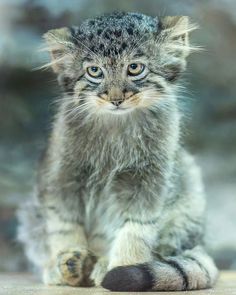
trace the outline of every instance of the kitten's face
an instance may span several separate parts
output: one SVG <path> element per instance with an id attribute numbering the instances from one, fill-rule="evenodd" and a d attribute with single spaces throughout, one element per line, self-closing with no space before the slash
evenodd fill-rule
<path id="1" fill-rule="evenodd" d="M 145 111 L 157 108 L 161 102 L 168 99 L 172 93 L 175 82 L 185 66 L 185 58 L 186 54 L 183 50 L 186 45 L 188 27 L 186 17 L 172 18 L 166 18 L 162 21 L 144 15 L 131 13 L 127 14 L 117 13 L 85 21 L 79 28 L 53 30 L 46 34 L 46 39 L 51 47 L 51 51 L 55 61 L 53 68 L 58 74 L 59 80 L 70 97 L 68 101 L 73 101 L 77 110 L 86 112 L 90 114 L 120 116 L 136 111 Z"/>
<path id="2" fill-rule="evenodd" d="M 145 109 L 152 106 L 155 102 L 163 94 L 163 89 L 165 82 L 155 74 L 146 56 L 140 56 L 139 58 L 132 56 L 120 56 L 114 59 L 101 57 L 101 60 L 93 59 L 83 62 L 82 67 L 83 77 L 76 82 L 74 90 L 75 94 L 84 99 L 84 103 L 90 107 L 90 111 L 94 111 L 98 114 L 105 114 L 122 115 L 137 110 Z"/>

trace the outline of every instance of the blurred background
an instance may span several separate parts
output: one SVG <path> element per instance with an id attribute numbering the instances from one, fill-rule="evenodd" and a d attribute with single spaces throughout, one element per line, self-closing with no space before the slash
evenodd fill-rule
<path id="1" fill-rule="evenodd" d="M 18 205 L 26 200 L 32 193 L 34 185 L 37 160 L 44 145 L 50 128 L 54 108 L 53 101 L 59 94 L 54 74 L 50 71 L 36 71 L 32 70 L 46 62 L 49 55 L 37 52 L 42 43 L 41 35 L 49 29 L 80 24 L 85 18 L 116 10 L 142 12 L 153 16 L 160 15 L 189 15 L 201 28 L 192 34 L 193 43 L 203 46 L 206 51 L 190 56 L 186 85 L 188 89 L 186 97 L 188 118 L 186 125 L 185 141 L 188 149 L 195 155 L 198 163 L 202 168 L 208 201 L 208 224 L 209 250 L 214 256 L 219 267 L 226 269 L 236 269 L 236 0 L 187 0 L 183 1 L 157 0 L 60 0 L 0 0 L 0 271 L 20 271 L 26 269 L 26 262 L 21 248 L 15 240 L 17 223 L 15 212 Z"/>

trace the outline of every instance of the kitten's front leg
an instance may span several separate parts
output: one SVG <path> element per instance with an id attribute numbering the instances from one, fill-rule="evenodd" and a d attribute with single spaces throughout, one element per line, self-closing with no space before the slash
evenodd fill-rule
<path id="1" fill-rule="evenodd" d="M 98 260 L 91 274 L 91 278 L 94 282 L 96 286 L 100 285 L 108 271 L 118 266 L 133 265 L 150 261 L 152 260 L 152 248 L 156 241 L 157 232 L 156 225 L 155 221 L 151 220 L 151 221 L 141 223 L 136 220 L 127 220 L 123 226 L 119 231 L 112 245 L 111 250 L 108 257 L 103 257 Z"/>
<path id="2" fill-rule="evenodd" d="M 73 286 L 84 285 L 88 286 L 92 284 L 89 276 L 96 261 L 96 258 L 87 250 L 87 240 L 82 226 L 75 222 L 64 220 L 57 212 L 49 212 L 47 220 L 48 243 L 50 254 L 50 259 L 44 270 L 43 279 L 46 284 L 58 285 L 59 284 L 67 284 Z"/>
<path id="3" fill-rule="evenodd" d="M 109 270 L 117 266 L 132 265 L 146 262 L 152 260 L 152 250 L 157 238 L 157 232 L 156 223 L 152 220 L 148 221 L 128 220 L 120 230 L 117 235 L 114 241 L 109 257 L 109 263 L 108 268 Z"/>
<path id="4" fill-rule="evenodd" d="M 130 265 L 146 262 L 152 259 L 152 250 L 157 240 L 159 216 L 163 206 L 162 189 L 160 183 L 164 183 L 163 177 L 154 167 L 153 171 L 151 167 L 147 166 L 148 167 L 136 171 L 136 173 L 128 172 L 121 173 L 115 178 L 114 182 L 113 189 L 117 195 L 118 206 L 121 208 L 124 219 L 124 225 L 118 230 L 110 252 L 108 269 L 111 269 L 117 266 Z"/>

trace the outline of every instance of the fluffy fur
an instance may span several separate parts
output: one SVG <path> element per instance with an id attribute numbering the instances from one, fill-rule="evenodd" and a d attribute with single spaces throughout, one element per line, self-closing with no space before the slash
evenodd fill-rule
<path id="1" fill-rule="evenodd" d="M 188 41 L 188 33 L 195 28 L 189 24 L 187 17 L 175 17 L 155 18 L 135 13 L 114 13 L 85 21 L 80 27 L 64 28 L 50 31 L 44 36 L 52 57 L 51 66 L 56 74 L 63 93 L 53 127 L 48 146 L 40 166 L 38 177 L 37 192 L 34 199 L 23 205 L 19 215 L 20 221 L 19 238 L 25 245 L 26 254 L 31 262 L 39 269 L 46 284 L 66 284 L 74 286 L 100 285 L 114 291 L 176 290 L 187 290 L 207 288 L 213 285 L 217 276 L 217 270 L 212 260 L 204 250 L 204 221 L 205 202 L 200 173 L 192 157 L 182 147 L 180 141 L 180 125 L 181 111 L 179 107 L 177 95 L 180 77 L 186 66 L 186 57 L 192 49 Z M 145 65 L 148 73 L 142 79 L 134 80 L 127 76 L 127 65 L 138 62 Z M 91 65 L 99 66 L 103 71 L 103 79 L 98 83 L 91 82 L 86 76 L 86 68 Z M 115 109 L 112 102 L 118 101 L 121 105 Z"/>

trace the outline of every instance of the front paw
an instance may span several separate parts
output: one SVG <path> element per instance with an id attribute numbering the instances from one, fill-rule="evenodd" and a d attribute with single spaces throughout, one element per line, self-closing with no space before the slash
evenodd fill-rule
<path id="1" fill-rule="evenodd" d="M 92 281 L 88 278 L 97 259 L 90 253 L 86 250 L 71 249 L 71 250 L 60 252 L 57 257 L 58 268 L 62 278 L 63 283 L 72 286 L 92 286 Z"/>
<path id="2" fill-rule="evenodd" d="M 102 281 L 104 278 L 107 272 L 108 264 L 108 259 L 105 257 L 101 257 L 97 262 L 95 265 L 90 277 L 93 282 L 94 282 L 95 286 L 100 286 Z"/>

